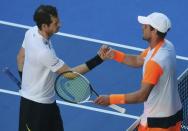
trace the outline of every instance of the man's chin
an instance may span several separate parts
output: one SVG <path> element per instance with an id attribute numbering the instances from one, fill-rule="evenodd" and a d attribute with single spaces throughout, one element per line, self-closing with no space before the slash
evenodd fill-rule
<path id="1" fill-rule="evenodd" d="M 144 37 L 141 38 L 144 40 L 146 40 L 146 38 Z"/>
<path id="2" fill-rule="evenodd" d="M 58 29 L 54 32 L 57 33 L 58 32 L 60 28 L 56 28 Z"/>
<path id="3" fill-rule="evenodd" d="M 143 40 L 148 41 L 149 41 L 149 39 L 144 37 L 142 37 Z"/>

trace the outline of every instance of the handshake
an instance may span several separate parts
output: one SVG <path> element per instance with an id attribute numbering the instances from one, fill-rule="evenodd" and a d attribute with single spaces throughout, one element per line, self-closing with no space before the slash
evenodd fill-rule
<path id="1" fill-rule="evenodd" d="M 104 60 L 108 59 L 112 59 L 118 62 L 122 63 L 124 60 L 126 56 L 124 53 L 114 49 L 106 45 L 102 45 L 98 52 L 98 54 L 100 57 L 100 58 Z"/>

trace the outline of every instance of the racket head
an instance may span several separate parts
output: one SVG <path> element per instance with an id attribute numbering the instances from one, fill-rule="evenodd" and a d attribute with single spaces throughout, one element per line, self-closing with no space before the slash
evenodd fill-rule
<path id="1" fill-rule="evenodd" d="M 89 100 L 92 94 L 92 88 L 88 80 L 82 75 L 76 72 L 71 71 L 67 71 L 59 75 L 58 76 L 55 81 L 55 90 L 58 96 L 65 101 L 72 103 L 83 103 L 85 101 Z"/>

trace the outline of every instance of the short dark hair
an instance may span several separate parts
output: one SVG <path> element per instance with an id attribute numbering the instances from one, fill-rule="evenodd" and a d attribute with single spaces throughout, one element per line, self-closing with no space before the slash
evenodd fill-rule
<path id="1" fill-rule="evenodd" d="M 48 26 L 50 25 L 52 21 L 51 19 L 52 15 L 54 17 L 58 17 L 58 15 L 56 7 L 49 5 L 40 5 L 35 11 L 34 15 L 33 16 L 34 21 L 35 21 L 37 26 L 38 26 L 39 29 L 41 29 L 42 24 L 47 24 Z"/>
<path id="2" fill-rule="evenodd" d="M 157 34 L 159 37 L 164 39 L 166 36 L 168 31 L 164 33 L 161 32 L 157 30 Z M 155 29 L 151 26 L 150 25 L 150 30 L 154 30 Z M 169 28 L 169 30 L 170 30 L 170 29 Z"/>

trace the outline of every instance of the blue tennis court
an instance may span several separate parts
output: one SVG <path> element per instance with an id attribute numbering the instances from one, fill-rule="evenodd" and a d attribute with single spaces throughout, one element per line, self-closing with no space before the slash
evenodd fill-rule
<path id="1" fill-rule="evenodd" d="M 139 54 L 143 49 L 147 47 L 147 43 L 142 40 L 141 26 L 137 21 L 137 15 L 147 15 L 154 11 L 163 12 L 172 20 L 172 28 L 167 37 L 175 45 L 177 54 L 177 78 L 188 66 L 188 44 L 188 38 L 186 33 L 188 26 L 186 22 L 188 18 L 186 13 L 188 10 L 186 6 L 188 3 L 186 0 L 178 1 L 176 0 L 172 1 L 168 0 L 148 1 L 150 0 L 143 1 L 137 0 L 133 1 L 129 1 L 117 0 L 119 1 L 107 0 L 102 1 L 98 0 L 92 1 L 82 0 L 83 1 L 66 0 L 62 1 L 58 0 L 49 1 L 51 0 L 26 1 L 22 0 L 16 1 L 2 0 L 0 7 L 0 60 L 0 70 L 8 66 L 13 73 L 18 77 L 16 62 L 16 57 L 23 40 L 25 31 L 35 24 L 32 19 L 33 11 L 41 4 L 51 4 L 57 7 L 62 22 L 62 26 L 59 33 L 58 33 L 52 37 L 52 41 L 57 54 L 61 58 L 69 65 L 73 67 L 84 62 L 96 54 L 96 53 L 103 43 L 127 53 L 132 53 Z M 125 105 L 121 106 L 127 109 L 126 114 L 118 113 L 106 107 L 102 107 L 92 104 L 77 105 L 64 102 L 57 98 L 64 123 L 65 131 L 124 131 L 142 114 L 143 104 Z M 113 61 L 107 61 L 86 75 L 94 87 L 100 94 L 121 93 L 126 93 L 134 91 L 140 87 L 142 69 L 134 69 Z M 0 131 L 14 131 L 18 130 L 19 97 L 18 92 L 18 87 L 12 82 L 0 71 Z"/>

